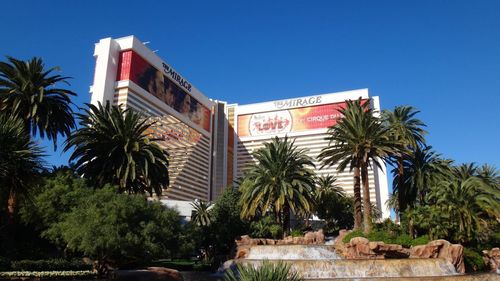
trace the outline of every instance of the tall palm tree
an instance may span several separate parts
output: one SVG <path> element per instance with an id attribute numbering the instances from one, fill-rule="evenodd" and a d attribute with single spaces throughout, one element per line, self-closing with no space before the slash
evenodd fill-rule
<path id="1" fill-rule="evenodd" d="M 399 149 L 397 149 L 393 155 L 394 161 L 396 168 L 392 171 L 398 180 L 393 180 L 393 190 L 401 190 L 397 194 L 401 197 L 405 195 L 406 192 L 403 180 L 404 178 L 404 170 L 403 163 L 405 156 L 415 150 L 416 148 L 425 144 L 425 139 L 424 137 L 427 132 L 422 128 L 426 126 L 421 120 L 414 117 L 420 112 L 413 107 L 409 106 L 396 106 L 393 111 L 386 110 L 382 111 L 382 120 L 389 129 L 390 137 L 394 142 L 399 144 Z M 401 212 L 405 210 L 407 206 L 404 198 L 398 198 L 397 202 L 400 204 L 397 209 Z"/>
<path id="2" fill-rule="evenodd" d="M 195 202 L 191 203 L 191 205 L 194 209 L 191 217 L 191 221 L 197 225 L 200 226 L 206 226 L 210 225 L 212 220 L 212 216 L 210 212 L 211 205 L 209 203 L 202 201 L 196 200 Z"/>
<path id="3" fill-rule="evenodd" d="M 55 149 L 58 135 L 69 136 L 72 130 L 75 126 L 75 122 L 73 116 L 73 112 L 70 106 L 71 101 L 69 97 L 76 94 L 71 91 L 63 88 L 59 88 L 57 84 L 64 83 L 70 85 L 67 81 L 70 78 L 59 75 L 53 75 L 53 71 L 58 70 L 57 67 L 46 69 L 42 60 L 36 57 L 26 61 L 19 60 L 11 57 L 7 57 L 7 62 L 0 62 L 0 111 L 17 117 L 24 120 L 24 126 L 27 132 L 33 135 L 39 134 L 42 138 L 46 137 L 52 141 Z"/>
<path id="4" fill-rule="evenodd" d="M 106 105 L 89 105 L 83 114 L 78 114 L 79 121 L 81 128 L 77 130 L 67 139 L 65 150 L 76 147 L 69 160 L 75 162 L 75 167 L 78 173 L 88 178 L 99 187 L 107 183 L 113 184 L 119 187 L 119 192 L 139 193 L 148 192 L 152 195 L 154 191 L 158 195 L 169 185 L 168 168 L 168 153 L 155 142 L 155 138 L 147 133 L 152 125 L 139 113 L 129 109 L 123 111 L 122 107 Z"/>
<path id="5" fill-rule="evenodd" d="M 7 195 L 7 204 L 4 205 L 5 199 L 0 197 L 0 205 L 6 207 L 4 218 L 5 222 L 1 224 L 7 226 L 7 232 L 13 232 L 14 219 L 18 208 L 19 196 L 23 196 L 28 195 L 29 191 L 37 177 L 42 172 L 44 165 L 41 149 L 36 143 L 32 141 L 29 134 L 25 131 L 23 121 L 12 116 L 8 116 L 4 114 L 0 114 L 0 194 Z"/>
<path id="6" fill-rule="evenodd" d="M 242 217 L 250 218 L 255 216 L 259 211 L 263 214 L 272 211 L 277 222 L 283 225 L 284 236 L 289 232 L 290 212 L 297 214 L 311 213 L 314 203 L 315 178 L 313 172 L 310 168 L 314 167 L 312 159 L 305 154 L 305 150 L 296 148 L 293 141 L 289 141 L 287 137 L 282 139 L 275 137 L 271 142 L 265 143 L 263 148 L 259 149 L 253 153 L 256 163 L 251 166 L 244 179 L 240 187 L 242 194 L 240 201 L 242 205 Z"/>
<path id="7" fill-rule="evenodd" d="M 392 172 L 395 173 L 394 182 L 402 182 L 394 187 L 394 191 L 398 196 L 397 201 L 399 212 L 404 212 L 408 206 L 413 207 L 417 202 L 424 203 L 427 194 L 433 186 L 437 185 L 444 177 L 449 177 L 450 173 L 451 160 L 442 159 L 441 155 L 432 150 L 432 146 L 425 146 L 422 148 L 418 147 L 412 152 L 404 156 L 403 161 L 403 173 L 399 173 L 399 167 L 395 167 Z M 404 210 L 399 209 L 404 206 Z"/>
<path id="8" fill-rule="evenodd" d="M 318 157 L 323 162 L 323 166 L 330 166 L 338 164 L 337 171 L 344 171 L 348 165 L 351 172 L 354 171 L 354 190 L 355 222 L 354 229 L 360 229 L 362 219 L 364 222 L 364 228 L 365 232 L 371 231 L 372 222 L 371 219 L 371 207 L 368 176 L 368 168 L 372 163 L 381 168 L 380 158 L 383 160 L 393 153 L 395 144 L 391 140 L 388 134 L 388 130 L 374 114 L 369 102 L 359 99 L 355 101 L 350 100 L 346 101 L 347 107 L 341 110 L 342 118 L 333 126 L 329 128 L 327 140 L 330 140 L 330 145 L 322 150 Z M 360 184 L 362 180 L 363 186 L 363 204 L 361 204 L 361 199 Z M 362 205 L 364 210 L 364 217 L 361 210 Z"/>

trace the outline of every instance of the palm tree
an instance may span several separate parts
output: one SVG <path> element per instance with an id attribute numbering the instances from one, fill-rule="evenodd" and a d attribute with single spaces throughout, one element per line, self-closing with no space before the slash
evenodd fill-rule
<path id="1" fill-rule="evenodd" d="M 42 138 L 46 137 L 52 141 L 55 149 L 58 135 L 69 136 L 72 130 L 75 126 L 75 122 L 73 116 L 73 112 L 70 106 L 70 96 L 75 95 L 72 91 L 62 88 L 57 87 L 56 84 L 61 83 L 65 83 L 69 85 L 67 81 L 70 78 L 58 75 L 52 75 L 52 72 L 59 69 L 57 67 L 46 69 L 42 60 L 35 57 L 28 61 L 17 60 L 11 57 L 7 57 L 7 62 L 0 62 L 0 111 L 10 115 L 16 116 L 24 121 L 24 126 L 27 132 L 33 135 L 39 134 Z"/>
<path id="2" fill-rule="evenodd" d="M 476 177 L 470 177 L 466 179 L 458 177 L 451 180 L 443 180 L 440 185 L 433 189 L 429 195 L 432 204 L 442 212 L 448 214 L 450 224 L 455 225 L 458 229 L 453 234 L 455 241 L 462 242 L 468 242 L 475 238 L 477 234 L 482 232 L 489 219 L 493 218 L 497 220 L 500 219 L 498 211 L 500 208 L 500 203 L 497 199 L 499 193 L 493 194 L 491 189 L 487 190 L 483 188 L 481 180 Z"/>
<path id="3" fill-rule="evenodd" d="M 450 169 L 451 161 L 442 159 L 441 155 L 432 150 L 432 146 L 425 146 L 422 148 L 418 147 L 412 152 L 404 156 L 403 161 L 403 167 L 402 174 L 398 173 L 400 167 L 395 167 L 392 172 L 395 174 L 394 182 L 402 182 L 394 187 L 394 193 L 398 195 L 397 201 L 398 205 L 398 211 L 401 213 L 405 211 L 407 207 L 414 207 L 417 202 L 425 203 L 426 194 L 429 192 L 432 187 L 436 185 L 445 177 L 450 175 Z M 402 206 L 406 206 L 404 210 L 400 209 Z M 399 178 L 401 174 L 403 178 Z"/>
<path id="4" fill-rule="evenodd" d="M 337 179 L 333 176 L 329 175 L 325 175 L 327 176 L 322 176 L 317 178 L 317 182 L 316 195 L 317 199 L 318 199 L 322 198 L 325 194 L 330 193 L 334 193 L 338 196 L 341 197 L 345 197 L 345 193 L 342 187 L 336 183 Z"/>
<path id="5" fill-rule="evenodd" d="M 265 143 L 263 148 L 259 149 L 253 153 L 256 163 L 251 166 L 240 187 L 242 194 L 240 201 L 242 205 L 242 218 L 253 218 L 259 211 L 263 214 L 272 211 L 277 222 L 281 224 L 283 228 L 284 235 L 287 235 L 289 229 L 290 211 L 296 214 L 301 214 L 310 213 L 314 204 L 315 178 L 313 172 L 310 168 L 314 167 L 312 159 L 305 154 L 305 150 L 295 148 L 293 140 L 291 143 L 286 136 L 283 140 L 275 136 L 271 142 Z"/>
<path id="6" fill-rule="evenodd" d="M 329 128 L 327 140 L 330 140 L 330 145 L 322 150 L 318 157 L 323 162 L 323 166 L 330 166 L 338 164 L 337 171 L 343 172 L 348 165 L 351 172 L 354 171 L 354 203 L 355 209 L 354 214 L 355 222 L 354 229 L 361 229 L 361 221 L 364 220 L 364 231 L 367 232 L 371 231 L 372 222 L 371 219 L 371 207 L 368 177 L 368 169 L 371 164 L 371 162 L 381 168 L 380 159 L 386 158 L 394 152 L 394 143 L 389 139 L 388 131 L 374 114 L 373 109 L 369 107 L 370 102 L 364 102 L 360 99 L 354 101 L 350 100 L 346 101 L 347 106 L 340 111 L 343 116 L 335 125 Z M 361 202 L 360 182 L 363 181 L 363 204 Z M 362 205 L 364 210 L 364 219 L 361 211 Z"/>
<path id="7" fill-rule="evenodd" d="M 5 226 L 7 226 L 8 237 L 13 238 L 14 219 L 18 208 L 19 196 L 26 196 L 31 188 L 38 175 L 42 172 L 44 165 L 42 158 L 41 148 L 36 143 L 31 140 L 30 136 L 24 129 L 24 125 L 22 120 L 0 113 L 0 194 L 8 195 L 5 213 Z M 1 205 L 4 206 L 4 199 L 0 198 Z"/>
<path id="8" fill-rule="evenodd" d="M 421 112 L 410 106 L 396 106 L 393 111 L 385 110 L 382 113 L 382 118 L 384 123 L 389 129 L 390 137 L 394 142 L 400 145 L 393 155 L 396 168 L 393 173 L 398 180 L 393 180 L 393 190 L 398 190 L 402 191 L 397 193 L 400 197 L 397 202 L 400 204 L 397 208 L 400 212 L 404 211 L 407 206 L 406 202 L 403 197 L 406 193 L 403 180 L 404 178 L 404 172 L 403 163 L 405 156 L 418 147 L 425 144 L 425 140 L 424 136 L 427 132 L 423 129 L 426 125 L 414 116 Z"/>
<path id="9" fill-rule="evenodd" d="M 138 193 L 148 192 L 152 194 L 161 195 L 162 189 L 167 187 L 169 183 L 168 170 L 168 153 L 159 146 L 148 132 L 152 125 L 141 114 L 130 109 L 124 110 L 117 106 L 111 106 L 108 102 L 104 105 L 89 105 L 83 114 L 78 114 L 79 121 L 81 128 L 77 130 L 67 139 L 65 150 L 76 147 L 69 160 L 75 162 L 75 168 L 78 173 L 88 178 L 98 187 L 108 183 L 118 186 L 119 192 Z"/>
<path id="10" fill-rule="evenodd" d="M 210 212 L 211 205 L 210 204 L 203 201 L 197 200 L 195 202 L 191 203 L 191 205 L 194 209 L 191 217 L 191 221 L 197 225 L 200 226 L 206 226 L 210 225 L 212 220 L 212 216 Z"/>
<path id="11" fill-rule="evenodd" d="M 477 177 L 481 179 L 484 183 L 484 184 L 492 187 L 493 189 L 500 190 L 500 172 L 493 166 L 486 164 L 481 165 L 476 171 Z"/>

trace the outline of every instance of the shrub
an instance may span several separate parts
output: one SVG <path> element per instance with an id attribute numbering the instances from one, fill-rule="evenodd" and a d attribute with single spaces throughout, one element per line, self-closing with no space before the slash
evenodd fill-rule
<path id="1" fill-rule="evenodd" d="M 385 243 L 393 243 L 395 239 L 395 237 L 390 235 L 388 232 L 382 231 L 372 231 L 365 237 L 367 238 L 371 241 L 381 241 Z"/>
<path id="2" fill-rule="evenodd" d="M 295 229 L 291 231 L 290 235 L 293 237 L 299 237 L 304 235 L 302 231 L 299 229 Z"/>
<path id="3" fill-rule="evenodd" d="M 93 266 L 84 263 L 80 260 L 76 259 L 71 260 L 59 259 L 50 259 L 46 260 L 27 260 L 13 261 L 11 264 L 12 269 L 16 271 L 56 271 L 73 270 L 77 271 L 90 270 Z"/>
<path id="4" fill-rule="evenodd" d="M 274 218 L 270 216 L 265 216 L 256 221 L 255 221 L 250 224 L 251 234 L 252 237 L 263 238 L 278 239 L 282 237 L 282 227 L 274 221 Z"/>
<path id="5" fill-rule="evenodd" d="M 158 202 L 148 202 L 145 197 L 138 195 L 117 194 L 113 188 L 109 187 L 97 190 L 91 195 L 83 200 L 62 218 L 61 222 L 52 225 L 47 232 L 50 237 L 59 237 L 69 250 L 81 253 L 97 261 L 97 270 L 105 270 L 107 264 L 118 266 L 139 260 L 147 261 L 155 258 L 168 256 L 176 250 L 180 225 L 180 220 L 177 212 L 166 208 Z"/>
<path id="6" fill-rule="evenodd" d="M 361 231 L 357 230 L 358 231 L 353 231 L 347 234 L 343 239 L 343 243 L 348 243 L 352 238 L 357 237 L 364 237 L 371 241 L 381 241 L 388 244 L 398 244 L 404 247 L 409 248 L 412 246 L 427 244 L 430 241 L 428 236 L 423 236 L 413 239 L 407 234 L 396 235 L 391 232 L 384 231 L 380 230 L 373 231 L 366 235 Z"/>
<path id="7" fill-rule="evenodd" d="M 224 281 L 299 281 L 304 280 L 295 272 L 291 272 L 290 265 L 280 262 L 273 264 L 268 261 L 264 261 L 260 266 L 255 267 L 252 265 L 238 265 L 237 268 L 238 274 L 232 270 L 228 270 L 224 277 Z M 237 276 L 239 273 L 239 279 Z"/>
<path id="8" fill-rule="evenodd" d="M 469 248 L 464 248 L 464 261 L 467 273 L 468 272 L 470 272 L 481 271 L 485 269 L 485 264 L 481 254 Z"/>
<path id="9" fill-rule="evenodd" d="M 413 239 L 411 246 L 424 245 L 430 242 L 431 241 L 427 235 L 423 235 L 425 236 L 416 237 L 418 238 Z"/>
<path id="10" fill-rule="evenodd" d="M 356 231 L 352 231 L 345 236 L 342 241 L 345 243 L 349 243 L 352 238 L 357 237 L 364 237 L 366 238 L 365 234 L 360 230 L 354 230 Z"/>

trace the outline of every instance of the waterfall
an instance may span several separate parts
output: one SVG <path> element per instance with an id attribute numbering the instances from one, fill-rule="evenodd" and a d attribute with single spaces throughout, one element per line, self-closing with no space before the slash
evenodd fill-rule
<path id="1" fill-rule="evenodd" d="M 264 259 L 275 260 L 281 259 L 284 260 L 335 260 L 340 258 L 334 251 L 332 247 L 328 246 L 318 245 L 261 245 L 257 246 L 252 246 L 249 253 L 247 259 L 251 259 L 260 260 Z"/>

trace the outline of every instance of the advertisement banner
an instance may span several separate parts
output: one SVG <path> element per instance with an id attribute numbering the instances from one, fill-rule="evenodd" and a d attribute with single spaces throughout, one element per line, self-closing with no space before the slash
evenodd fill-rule
<path id="1" fill-rule="evenodd" d="M 157 69 L 132 50 L 125 51 L 120 54 L 120 65 L 117 77 L 117 81 L 124 80 L 131 80 L 142 88 L 150 93 L 172 108 L 186 117 L 194 123 L 199 125 L 205 130 L 210 132 L 210 118 L 211 114 L 210 109 L 203 105 L 197 100 L 187 93 L 191 89 L 191 85 L 181 78 L 178 74 L 174 73 L 177 81 L 185 88 L 182 88 L 172 81 L 172 79 L 163 73 L 163 71 Z"/>
<path id="2" fill-rule="evenodd" d="M 283 110 L 250 114 L 242 115 L 238 115 L 238 133 L 239 137 L 252 136 L 273 135 L 292 132 L 298 132 L 307 130 L 327 128 L 336 124 L 337 120 L 342 117 L 339 110 L 345 107 L 345 102 L 321 105 Z"/>

